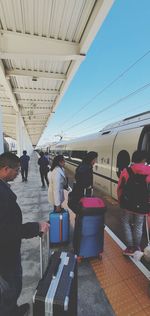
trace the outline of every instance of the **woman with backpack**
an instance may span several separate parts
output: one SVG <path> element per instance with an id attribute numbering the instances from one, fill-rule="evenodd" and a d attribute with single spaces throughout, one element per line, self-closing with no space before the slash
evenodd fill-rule
<path id="1" fill-rule="evenodd" d="M 147 158 L 147 153 L 144 151 L 138 151 L 138 150 L 133 153 L 132 158 L 132 162 L 129 168 L 125 168 L 121 173 L 117 189 L 118 200 L 122 209 L 123 209 L 122 214 L 122 225 L 126 244 L 127 248 L 122 253 L 127 256 L 132 256 L 136 250 L 140 250 L 142 235 L 143 232 L 144 214 L 150 212 L 149 196 L 150 192 L 149 193 L 150 179 L 150 166 L 146 164 Z"/>

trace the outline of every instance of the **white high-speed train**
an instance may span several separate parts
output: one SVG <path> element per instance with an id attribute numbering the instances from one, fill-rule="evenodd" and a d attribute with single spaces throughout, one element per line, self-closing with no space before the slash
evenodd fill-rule
<path id="1" fill-rule="evenodd" d="M 150 111 L 148 111 L 137 115 L 126 118 L 123 120 L 107 126 L 99 132 L 94 134 L 82 137 L 68 141 L 62 141 L 58 143 L 50 148 L 51 152 L 63 154 L 66 159 L 66 167 L 71 170 L 72 170 L 73 172 L 87 151 L 96 151 L 98 154 L 98 160 L 93 169 L 94 173 L 94 185 L 110 195 L 114 198 L 117 198 L 116 191 L 118 180 L 120 173 L 123 168 L 128 166 L 133 152 L 138 149 L 147 151 L 149 155 L 149 164 L 150 162 Z"/>

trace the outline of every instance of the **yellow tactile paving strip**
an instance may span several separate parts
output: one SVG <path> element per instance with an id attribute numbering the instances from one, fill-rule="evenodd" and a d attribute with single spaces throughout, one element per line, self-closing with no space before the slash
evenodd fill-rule
<path id="1" fill-rule="evenodd" d="M 122 254 L 122 250 L 108 234 L 105 230 L 105 238 L 104 251 L 102 260 L 95 259 L 91 259 L 90 262 L 97 277 L 108 298 L 109 301 L 116 315 L 121 316 L 127 316 L 134 315 L 139 316 L 150 315 L 150 299 L 148 296 L 148 286 L 149 282 L 147 278 L 138 269 L 132 262 L 129 258 L 125 258 Z"/>

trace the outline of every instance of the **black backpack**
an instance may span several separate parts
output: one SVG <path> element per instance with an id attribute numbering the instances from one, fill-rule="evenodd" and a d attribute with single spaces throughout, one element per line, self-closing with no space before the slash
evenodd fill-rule
<path id="1" fill-rule="evenodd" d="M 134 174 L 134 173 L 130 167 L 128 167 L 127 170 L 129 177 L 126 183 L 124 184 L 123 191 L 120 203 L 121 208 L 131 210 L 136 213 L 140 213 L 145 214 L 149 212 L 150 210 L 149 198 L 148 187 L 146 181 L 146 175 Z"/>

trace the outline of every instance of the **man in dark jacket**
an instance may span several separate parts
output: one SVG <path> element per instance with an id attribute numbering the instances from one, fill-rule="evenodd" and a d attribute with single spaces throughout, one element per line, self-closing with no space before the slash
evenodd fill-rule
<path id="1" fill-rule="evenodd" d="M 40 158 L 38 159 L 38 163 L 40 167 L 40 169 L 39 167 L 40 173 L 42 185 L 43 189 L 45 186 L 45 180 L 46 182 L 48 187 L 49 183 L 47 176 L 49 169 L 49 162 L 47 158 L 45 156 L 44 152 L 40 152 Z"/>
<path id="2" fill-rule="evenodd" d="M 98 155 L 96 152 L 92 151 L 89 151 L 83 159 L 81 164 L 77 167 L 75 174 L 76 186 L 76 193 L 78 200 L 79 201 L 81 197 L 85 196 L 84 195 L 84 192 L 85 188 L 88 192 L 88 188 L 92 188 L 93 186 L 93 167 L 96 162 Z"/>
<path id="3" fill-rule="evenodd" d="M 30 158 L 27 154 L 27 151 L 25 150 L 24 149 L 23 154 L 20 158 L 21 171 L 22 179 L 23 183 L 25 181 L 27 181 L 28 173 L 28 167 Z"/>
<path id="4" fill-rule="evenodd" d="M 0 280 L 1 284 L 0 289 L 0 316 L 21 316 L 25 314 L 29 308 L 29 304 L 24 304 L 20 306 L 17 306 L 17 300 L 21 292 L 22 286 L 22 277 L 21 256 L 20 251 L 22 238 L 32 238 L 39 235 L 41 232 L 46 233 L 49 228 L 49 224 L 45 222 L 29 222 L 22 225 L 22 215 L 21 210 L 19 206 L 16 201 L 17 197 L 10 188 L 8 181 L 11 181 L 15 179 L 20 169 L 20 159 L 15 155 L 11 153 L 7 152 L 0 155 Z"/>
<path id="5" fill-rule="evenodd" d="M 76 181 L 73 186 L 72 192 L 69 193 L 68 198 L 68 205 L 71 210 L 77 214 L 78 212 L 78 207 L 80 198 L 84 196 L 84 194 L 89 195 L 91 194 L 91 190 L 93 186 L 93 167 L 96 162 L 98 155 L 96 152 L 92 151 L 89 151 L 83 159 L 79 166 L 77 168 L 75 174 L 75 179 Z"/>

